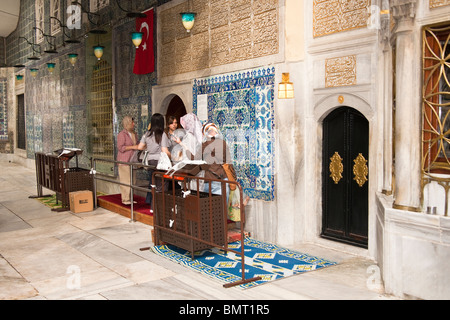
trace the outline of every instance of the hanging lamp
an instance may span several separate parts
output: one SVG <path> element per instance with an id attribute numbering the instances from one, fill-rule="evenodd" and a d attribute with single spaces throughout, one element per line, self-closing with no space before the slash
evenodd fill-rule
<path id="1" fill-rule="evenodd" d="M 30 74 L 32 77 L 36 77 L 38 73 L 38 69 L 36 68 L 31 68 L 30 70 Z"/>
<path id="2" fill-rule="evenodd" d="M 289 73 L 282 73 L 282 81 L 278 86 L 278 98 L 281 99 L 290 99 L 294 98 L 294 90 L 293 83 L 289 81 Z"/>
<path id="3" fill-rule="evenodd" d="M 141 32 L 132 32 L 131 37 L 132 37 L 132 41 L 136 48 L 137 50 L 139 47 L 139 46 L 142 42 L 143 37 L 143 33 Z"/>
<path id="4" fill-rule="evenodd" d="M 193 28 L 195 20 L 196 13 L 191 11 L 191 0 L 188 0 L 188 10 L 189 11 L 180 13 L 182 21 L 182 23 L 184 27 L 189 33 L 192 28 Z"/>
<path id="5" fill-rule="evenodd" d="M 103 55 L 104 46 L 102 46 L 98 44 L 98 45 L 93 47 L 94 51 L 94 53 L 95 57 L 99 60 L 101 60 L 101 58 Z"/>
<path id="6" fill-rule="evenodd" d="M 47 68 L 50 74 L 53 74 L 53 72 L 55 68 L 56 63 L 49 62 L 51 63 L 47 63 Z"/>
<path id="7" fill-rule="evenodd" d="M 68 56 L 69 61 L 72 65 L 73 66 L 74 66 L 78 59 L 78 54 L 74 53 L 69 53 Z"/>
<path id="8" fill-rule="evenodd" d="M 195 17 L 196 13 L 192 12 L 184 12 L 180 13 L 182 20 L 182 22 L 184 27 L 189 33 L 192 28 L 193 28 L 195 20 Z"/>

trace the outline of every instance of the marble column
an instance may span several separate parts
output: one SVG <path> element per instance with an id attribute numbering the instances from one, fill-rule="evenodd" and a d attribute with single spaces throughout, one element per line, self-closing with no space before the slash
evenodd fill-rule
<path id="1" fill-rule="evenodd" d="M 394 153 L 395 159 L 394 172 L 395 178 L 394 199 L 394 208 L 412 211 L 419 211 L 420 203 L 420 164 L 421 152 L 420 117 L 421 113 L 420 98 L 421 94 L 420 75 L 420 39 L 415 37 L 414 28 L 414 23 L 416 0 L 392 0 L 390 8 L 390 12 L 395 21 L 395 25 L 393 37 L 396 49 L 396 71 L 395 114 Z"/>
<path id="2" fill-rule="evenodd" d="M 382 192 L 387 195 L 391 195 L 393 191 L 392 189 L 393 185 L 392 177 L 393 175 L 393 132 L 393 101 L 392 97 L 393 85 L 392 58 L 393 60 L 392 49 L 390 42 L 390 15 L 385 13 L 389 11 L 389 4 L 387 0 L 384 0 L 381 7 L 382 12 L 380 22 L 380 40 L 381 54 L 379 58 L 380 64 L 383 68 L 383 72 L 379 76 L 380 81 L 379 96 L 381 100 L 383 119 L 383 124 L 382 128 L 383 132 L 383 169 Z"/>

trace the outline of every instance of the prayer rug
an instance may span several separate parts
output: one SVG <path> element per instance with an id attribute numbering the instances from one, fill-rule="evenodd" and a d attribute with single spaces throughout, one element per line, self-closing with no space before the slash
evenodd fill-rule
<path id="1" fill-rule="evenodd" d="M 133 210 L 142 214 L 151 215 L 150 211 L 150 207 L 149 205 L 145 203 L 145 198 L 141 196 L 135 195 L 134 196 L 134 200 L 135 202 L 133 206 Z M 104 195 L 98 196 L 98 200 L 103 200 L 120 207 L 125 208 L 130 211 L 130 205 L 126 205 L 122 203 L 120 194 L 113 194 L 111 195 Z M 109 209 L 111 208 L 106 208 Z"/>
<path id="2" fill-rule="evenodd" d="M 297 274 L 315 270 L 334 265 L 337 263 L 325 259 L 294 251 L 271 244 L 266 243 L 249 238 L 245 238 L 244 245 L 245 279 L 249 279 L 255 277 L 261 277 L 261 280 L 247 283 L 237 286 L 243 289 L 250 288 L 268 282 Z M 225 252 L 224 250 L 217 248 L 195 252 L 195 259 L 191 260 L 191 253 L 183 249 L 170 245 L 161 245 L 152 247 L 153 252 L 196 271 L 225 283 L 230 283 L 238 281 L 242 279 L 241 256 L 232 252 Z M 241 244 L 239 240 L 228 245 L 230 249 L 240 252 Z"/>
<path id="3" fill-rule="evenodd" d="M 48 197 L 36 198 L 36 200 L 37 200 L 41 203 L 52 209 L 58 209 L 62 208 L 62 201 L 60 200 L 57 201 L 56 196 L 56 194 L 54 194 Z"/>

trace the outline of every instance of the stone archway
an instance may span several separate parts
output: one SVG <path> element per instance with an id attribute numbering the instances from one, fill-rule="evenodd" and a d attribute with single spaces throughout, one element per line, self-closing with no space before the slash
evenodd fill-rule
<path id="1" fill-rule="evenodd" d="M 177 120 L 179 129 L 180 127 L 180 118 L 186 114 L 187 113 L 186 108 L 183 102 L 179 96 L 175 95 L 171 99 L 168 105 L 165 116 L 166 126 L 168 122 L 168 118 L 173 115 Z"/>

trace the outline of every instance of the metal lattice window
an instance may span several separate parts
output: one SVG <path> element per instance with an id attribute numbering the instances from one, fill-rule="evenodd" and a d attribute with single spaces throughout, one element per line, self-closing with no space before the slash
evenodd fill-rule
<path id="1" fill-rule="evenodd" d="M 111 66 L 104 60 L 100 60 L 94 67 L 92 78 L 91 97 L 91 122 L 94 133 L 92 143 L 92 154 L 94 158 L 114 159 L 113 125 L 112 94 L 112 73 Z"/>
<path id="2" fill-rule="evenodd" d="M 449 212 L 450 170 L 450 87 L 449 83 L 450 75 L 450 25 L 435 27 L 424 27 L 423 32 L 423 93 L 422 114 L 423 118 L 422 131 L 422 205 L 424 204 L 424 198 L 425 188 L 434 184 L 440 186 L 444 196 L 441 205 L 443 208 L 443 214 L 447 217 Z"/>
<path id="3" fill-rule="evenodd" d="M 449 26 L 432 28 L 430 27 L 425 28 L 423 32 L 423 77 L 424 81 L 423 88 L 423 147 L 422 168 L 425 173 L 445 173 L 450 174 L 450 87 L 449 83 L 450 75 L 450 24 Z"/>

